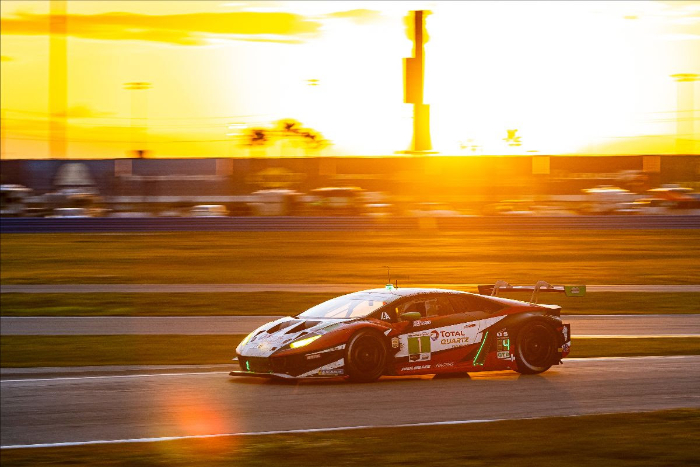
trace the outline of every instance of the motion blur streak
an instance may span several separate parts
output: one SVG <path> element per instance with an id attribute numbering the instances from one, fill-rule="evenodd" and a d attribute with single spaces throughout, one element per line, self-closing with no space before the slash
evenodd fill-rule
<path id="1" fill-rule="evenodd" d="M 102 440 L 78 442 L 53 443 L 22 445 L 2 446 L 0 449 L 46 448 L 47 447 L 80 446 L 88 445 L 130 443 L 158 442 L 167 441 L 189 439 L 207 439 L 224 437 L 243 436 L 252 436 L 325 432 L 379 428 L 380 426 L 349 426 L 342 427 L 311 429 L 252 432 L 227 433 L 204 435 L 178 436 L 155 438 L 123 439 L 115 440 Z M 491 419 L 489 420 L 460 420 L 440 422 L 387 425 L 381 425 L 382 428 L 395 428 L 406 427 L 429 426 L 451 425 L 495 422 L 503 419 Z M 528 417 L 519 420 L 546 418 L 544 417 Z"/>
<path id="2" fill-rule="evenodd" d="M 192 376 L 218 374 L 227 374 L 230 372 L 226 371 L 227 372 L 208 372 L 186 373 L 171 373 L 149 374 L 121 375 L 97 376 L 67 377 L 43 378 L 34 378 L 11 380 L 0 380 L 0 384 L 13 383 L 39 382 L 70 381 L 78 380 L 101 379 L 126 378 L 150 378 L 174 376 Z"/>

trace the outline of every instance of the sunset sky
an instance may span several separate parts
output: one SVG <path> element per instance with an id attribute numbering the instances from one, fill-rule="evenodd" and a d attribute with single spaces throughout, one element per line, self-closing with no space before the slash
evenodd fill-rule
<path id="1" fill-rule="evenodd" d="M 156 157 L 212 157 L 247 156 L 236 135 L 248 127 L 269 125 L 283 118 L 293 118 L 318 131 L 333 143 L 322 155 L 388 155 L 408 148 L 411 138 L 411 105 L 403 103 L 402 58 L 411 56 L 412 45 L 406 33 L 405 19 L 409 10 L 428 9 L 425 102 L 431 105 L 432 140 L 436 150 L 445 155 L 484 154 L 660 154 L 675 153 L 677 84 L 670 74 L 700 73 L 700 2 L 466 2 L 106 1 L 68 1 L 68 158 L 124 158 L 131 147 L 132 96 L 137 99 L 135 109 L 147 117 L 147 145 Z M 2 1 L 1 35 L 4 156 L 11 158 L 48 158 L 49 21 L 50 1 Z M 684 84 L 695 90 L 695 98 L 682 103 L 688 108 L 700 109 L 700 82 Z M 504 142 L 508 129 L 517 129 L 523 146 L 512 147 Z M 150 82 L 153 88 L 141 91 L 124 90 L 124 82 Z M 275 147 L 267 155 L 301 155 L 287 147 Z M 695 121 L 695 137 L 699 136 L 700 122 Z M 698 111 L 683 114 L 698 119 Z"/>

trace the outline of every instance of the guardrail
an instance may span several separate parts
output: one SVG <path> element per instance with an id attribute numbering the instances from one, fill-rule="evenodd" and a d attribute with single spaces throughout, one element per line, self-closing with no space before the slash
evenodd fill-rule
<path id="1" fill-rule="evenodd" d="M 345 217 L 237 217 L 213 218 L 1 218 L 0 223 L 0 233 L 7 233 L 154 232 L 185 231 L 355 231 L 374 230 L 420 230 L 424 229 L 453 230 L 474 230 L 485 229 L 508 230 L 611 229 L 700 229 L 700 216 L 609 216 L 537 217 L 460 217 L 426 218 L 403 217 L 389 218 Z"/>

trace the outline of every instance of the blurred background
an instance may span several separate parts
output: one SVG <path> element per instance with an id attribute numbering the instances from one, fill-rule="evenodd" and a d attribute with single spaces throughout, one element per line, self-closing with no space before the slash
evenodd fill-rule
<path id="1" fill-rule="evenodd" d="M 9 1 L 2 1 L 2 215 L 78 217 L 109 216 L 347 215 L 436 217 L 493 215 L 698 214 L 700 178 L 700 84 L 700 2 L 462 2 L 88 1 Z"/>
<path id="2" fill-rule="evenodd" d="M 506 465 L 559 465 L 564 454 L 577 465 L 699 465 L 700 263 L 700 1 L 602 2 L 190 1 L 2 0 L 0 19 L 1 90 L 0 225 L 0 353 L 2 465 L 203 465 L 308 465 L 310 458 L 351 465 Z M 586 298 L 546 297 L 546 303 L 560 306 L 575 338 L 565 366 L 534 377 L 483 373 L 461 379 L 386 378 L 375 385 L 233 383 L 228 376 L 237 344 L 258 325 L 302 311 L 345 292 L 377 287 L 439 287 L 473 292 L 500 279 L 523 286 L 546 280 L 553 284 L 588 285 Z M 338 427 L 382 427 L 391 422 L 401 427 L 337 432 Z"/>

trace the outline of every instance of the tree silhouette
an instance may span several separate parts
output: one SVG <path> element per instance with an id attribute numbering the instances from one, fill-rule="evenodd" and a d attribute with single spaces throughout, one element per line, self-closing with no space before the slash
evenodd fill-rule
<path id="1" fill-rule="evenodd" d="M 257 127 L 248 129 L 245 136 L 243 145 L 260 148 L 271 145 L 280 140 L 288 141 L 295 146 L 301 146 L 307 151 L 317 151 L 329 145 L 331 142 L 324 138 L 321 133 L 315 130 L 303 127 L 299 121 L 292 119 L 283 119 L 278 121 L 272 129 Z"/>

